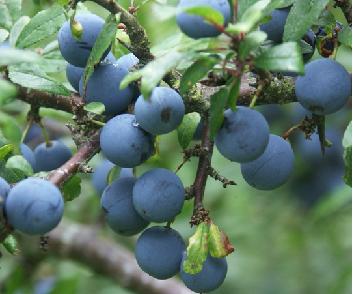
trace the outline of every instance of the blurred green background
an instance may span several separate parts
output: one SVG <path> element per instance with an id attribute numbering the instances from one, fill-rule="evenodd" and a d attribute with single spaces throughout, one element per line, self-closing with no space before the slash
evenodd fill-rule
<path id="1" fill-rule="evenodd" d="M 205 194 L 205 207 L 211 211 L 212 220 L 227 233 L 236 249 L 234 253 L 227 258 L 229 267 L 228 275 L 223 286 L 213 293 L 268 294 L 328 293 L 337 294 L 351 293 L 351 189 L 345 185 L 341 179 L 343 169 L 341 160 L 342 150 L 336 147 L 332 161 L 321 158 L 318 147 L 312 162 L 307 160 L 301 133 L 290 139 L 297 157 L 295 172 L 290 181 L 279 189 L 267 192 L 258 191 L 247 185 L 241 177 L 239 165 L 226 160 L 216 150 L 213 159 L 213 166 L 225 176 L 236 181 L 238 185 L 224 189 L 220 183 L 209 178 Z M 90 269 L 72 261 L 49 258 L 37 262 L 25 255 L 11 256 L 4 252 L 0 265 L 0 287 L 7 294 L 33 293 L 37 294 L 54 293 L 76 294 L 91 293 L 130 293 L 106 278 L 93 273 Z M 173 16 L 176 1 L 162 1 L 136 1 L 136 3 L 146 2 L 138 12 L 138 18 L 145 28 L 151 40 L 152 46 L 166 42 L 170 35 L 179 34 Z M 81 196 L 66 205 L 66 217 L 79 222 L 94 225 L 101 221 L 102 212 L 99 203 L 99 199 L 91 184 L 89 175 L 82 175 L 84 179 Z M 281 107 L 271 106 L 258 108 L 268 119 L 273 133 L 280 135 L 290 127 L 305 117 L 305 111 L 298 105 L 293 104 Z M 165 167 L 174 171 L 182 160 L 182 151 L 178 144 L 176 132 L 160 137 L 160 155 L 137 169 L 137 176 L 154 166 Z M 328 130 L 342 139 L 344 130 L 351 119 L 351 104 L 344 109 L 328 117 Z M 192 213 L 192 201 L 188 201 L 172 227 L 180 232 L 186 241 L 193 231 L 188 222 Z M 27 105 L 16 101 L 2 110 L 12 118 L 15 128 L 24 128 Z M 195 174 L 197 162 L 193 160 L 178 173 L 187 187 L 191 184 Z M 27 1 L 23 1 L 25 13 L 30 16 L 52 3 L 48 1 Z M 135 238 L 121 238 L 105 227 L 101 233 L 132 249 Z M 43 112 L 55 125 L 62 124 L 70 117 L 63 113 L 44 110 Z M 93 3 L 87 1 L 86 6 L 95 13 L 104 17 L 108 12 Z M 351 68 L 351 51 L 339 54 L 340 61 L 349 69 Z M 27 239 L 20 235 L 22 250 L 26 253 Z M 91 161 L 91 166 L 98 166 L 101 160 L 100 154 Z M 64 136 L 64 141 L 74 147 L 72 140 Z M 30 241 L 40 245 L 37 239 L 31 237 Z M 122 5 L 128 6 L 129 1 L 119 1 Z M 339 146 L 339 139 L 332 148 Z"/>

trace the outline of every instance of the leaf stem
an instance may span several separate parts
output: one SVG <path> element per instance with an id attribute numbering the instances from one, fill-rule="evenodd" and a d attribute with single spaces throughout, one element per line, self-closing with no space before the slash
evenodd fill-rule
<path id="1" fill-rule="evenodd" d="M 29 117 L 27 121 L 26 126 L 24 130 L 22 135 L 21 140 L 20 142 L 23 143 L 33 123 L 33 118 L 31 117 Z"/>

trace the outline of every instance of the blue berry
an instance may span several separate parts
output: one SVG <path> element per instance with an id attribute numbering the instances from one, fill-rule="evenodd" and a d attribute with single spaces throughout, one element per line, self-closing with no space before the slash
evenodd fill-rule
<path id="1" fill-rule="evenodd" d="M 252 161 L 261 155 L 264 151 L 267 145 L 269 138 L 269 127 L 263 115 L 256 111 L 245 107 L 237 107 L 236 112 L 229 109 L 224 112 L 224 121 L 223 125 L 216 136 L 215 141 L 217 148 L 221 154 L 229 160 L 242 163 Z"/>
<path id="2" fill-rule="evenodd" d="M 22 155 L 28 162 L 31 166 L 34 171 L 36 170 L 36 162 L 34 153 L 27 145 L 22 143 L 20 146 L 20 151 Z"/>
<path id="3" fill-rule="evenodd" d="M 85 68 L 77 67 L 68 63 L 66 69 L 66 76 L 69 82 L 74 89 L 78 92 L 79 92 L 79 82 L 83 74 Z"/>
<path id="4" fill-rule="evenodd" d="M 143 271 L 156 278 L 164 280 L 172 277 L 178 273 L 183 252 L 185 249 L 185 244 L 178 232 L 170 228 L 156 226 L 145 230 L 138 239 L 136 244 L 135 253 L 136 261 Z"/>
<path id="5" fill-rule="evenodd" d="M 108 160 L 103 160 L 100 165 L 99 164 L 92 175 L 92 183 L 96 191 L 101 195 L 104 190 L 108 184 L 108 177 L 109 173 L 111 170 L 115 165 L 111 162 Z"/>
<path id="6" fill-rule="evenodd" d="M 172 131 L 177 128 L 182 121 L 185 111 L 185 107 L 181 96 L 173 89 L 165 87 L 156 87 L 153 91 L 150 98 L 146 99 L 141 95 L 137 100 L 135 107 L 135 111 L 136 119 L 142 128 L 153 135 L 164 134 Z"/>
<path id="7" fill-rule="evenodd" d="M 10 191 L 5 204 L 6 214 L 9 224 L 11 225 L 17 230 L 30 235 L 41 235 L 47 233 L 57 226 L 63 216 L 64 204 L 62 196 L 58 188 L 48 181 L 37 178 L 28 178 L 16 184 Z"/>
<path id="8" fill-rule="evenodd" d="M 177 21 L 179 27 L 183 33 L 192 38 L 196 39 L 208 37 L 214 37 L 219 36 L 221 32 L 212 25 L 206 22 L 202 17 L 195 15 L 191 15 L 184 12 L 179 12 L 176 17 Z M 231 9 L 228 0 L 192 0 L 194 1 L 186 0 L 181 0 L 178 5 L 178 9 L 182 10 L 186 8 L 198 6 L 209 6 L 218 11 L 223 15 L 224 19 L 224 26 L 227 26 L 231 18 Z"/>
<path id="9" fill-rule="evenodd" d="M 241 172 L 246 182 L 257 189 L 262 190 L 271 190 L 280 186 L 286 182 L 293 171 L 294 161 L 294 155 L 290 144 L 281 137 L 275 135 L 271 135 L 265 151 L 262 155 L 253 161 L 241 164 Z"/>
<path id="10" fill-rule="evenodd" d="M 121 114 L 109 120 L 102 129 L 100 136 L 100 143 L 103 153 L 107 159 L 121 167 L 134 167 L 146 161 L 154 152 L 154 140 L 153 136 L 145 132 L 138 124 L 135 119 L 135 116 L 130 114 Z"/>
<path id="11" fill-rule="evenodd" d="M 133 203 L 135 208 L 142 217 L 151 222 L 165 222 L 173 220 L 176 215 L 180 213 L 185 199 L 185 191 L 182 182 L 176 174 L 166 169 L 161 168 L 157 168 L 144 173 L 137 181 L 133 190 Z"/>
<path id="12" fill-rule="evenodd" d="M 319 59 L 308 63 L 305 67 L 305 75 L 301 76 L 296 79 L 295 88 L 296 95 L 300 104 L 313 113 L 320 115 L 327 115 L 336 112 L 346 104 L 351 94 L 351 77 L 342 65 L 330 59 Z"/>
<path id="13" fill-rule="evenodd" d="M 0 201 L 1 205 L 0 206 L 2 206 L 3 201 L 5 201 L 9 192 L 11 188 L 7 181 L 1 177 L 0 178 Z"/>
<path id="14" fill-rule="evenodd" d="M 132 87 L 130 86 L 122 90 L 120 88 L 120 83 L 128 73 L 127 69 L 124 68 L 112 63 L 102 63 L 94 69 L 94 73 L 90 77 L 87 83 L 86 91 L 84 94 L 83 77 L 81 79 L 79 85 L 79 92 L 82 97 L 84 97 L 86 103 L 95 102 L 102 102 L 105 106 L 105 114 L 109 116 L 119 114 L 123 112 L 127 109 L 133 98 L 134 94 Z"/>
<path id="15" fill-rule="evenodd" d="M 128 71 L 132 69 L 134 67 L 139 63 L 139 59 L 132 53 L 130 53 L 125 55 L 124 55 L 119 58 L 116 62 L 119 66 L 124 68 L 128 70 Z"/>
<path id="16" fill-rule="evenodd" d="M 104 23 L 103 19 L 93 14 L 86 13 L 84 14 L 80 14 L 75 16 L 75 20 L 81 24 L 83 28 L 83 33 L 79 40 L 73 37 L 71 30 L 69 21 L 65 22 L 59 31 L 58 36 L 59 48 L 63 57 L 67 61 L 71 64 L 78 67 L 85 67 L 94 44 L 103 27 Z M 109 48 L 104 54 L 102 60 L 109 52 Z"/>
<path id="17" fill-rule="evenodd" d="M 62 165 L 69 160 L 72 155 L 71 150 L 64 144 L 60 141 L 52 140 L 48 146 L 45 142 L 37 146 L 34 151 L 36 171 L 50 171 L 58 168 Z"/>
<path id="18" fill-rule="evenodd" d="M 106 214 L 106 220 L 111 229 L 120 234 L 130 236 L 138 233 L 148 226 L 149 222 L 143 219 L 136 211 L 132 202 L 132 195 L 133 187 L 136 181 L 134 177 L 124 177 L 116 180 L 104 190 L 101 200 L 101 204 Z"/>
<path id="19" fill-rule="evenodd" d="M 263 31 L 267 34 L 267 38 L 275 43 L 281 43 L 283 37 L 284 29 L 289 12 L 290 8 L 284 8 L 282 9 L 276 9 L 272 11 L 271 16 L 271 20 L 266 23 L 261 25 L 260 28 Z"/>
<path id="20" fill-rule="evenodd" d="M 214 258 L 209 255 L 203 265 L 201 272 L 194 274 L 189 274 L 183 271 L 183 262 L 186 258 L 186 254 L 184 254 L 183 259 L 180 266 L 180 276 L 185 285 L 191 290 L 198 293 L 206 293 L 215 290 L 221 286 L 226 276 L 228 268 L 226 258 Z"/>

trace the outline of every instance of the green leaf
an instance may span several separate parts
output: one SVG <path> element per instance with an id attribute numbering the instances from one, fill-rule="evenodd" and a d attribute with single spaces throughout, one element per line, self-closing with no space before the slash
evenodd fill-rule
<path id="1" fill-rule="evenodd" d="M 143 74 L 143 70 L 148 66 L 149 66 L 150 63 L 149 63 L 142 69 L 138 71 L 132 72 L 130 73 L 126 76 L 124 78 L 121 82 L 120 85 L 120 89 L 124 89 L 129 86 L 130 83 L 136 81 L 141 78 Z"/>
<path id="2" fill-rule="evenodd" d="M 39 172 L 38 172 L 34 174 L 33 173 L 33 177 L 35 177 L 43 179 L 47 179 L 48 176 L 50 172 L 48 171 L 41 171 Z"/>
<path id="3" fill-rule="evenodd" d="M 352 31 L 351 27 L 347 26 L 345 26 L 343 30 L 341 30 L 338 34 L 338 41 L 344 45 L 349 47 L 352 48 Z"/>
<path id="4" fill-rule="evenodd" d="M 228 103 L 229 107 L 234 111 L 236 110 L 237 102 L 239 96 L 241 84 L 241 78 L 237 76 L 231 85 L 229 92 Z"/>
<path id="5" fill-rule="evenodd" d="M 271 2 L 275 3 L 275 8 L 283 8 L 288 7 L 293 4 L 296 0 L 275 0 Z"/>
<path id="6" fill-rule="evenodd" d="M 15 21 L 20 17 L 21 13 L 21 0 L 1 0 L 0 3 L 0 27 L 2 27 L 9 30 Z"/>
<path id="7" fill-rule="evenodd" d="M 218 258 L 222 258 L 228 255 L 234 251 L 234 247 L 230 244 L 229 238 L 225 235 L 225 233 L 220 230 L 218 226 L 213 223 L 211 223 L 209 233 L 209 239 L 208 243 L 210 255 L 213 257 Z"/>
<path id="8" fill-rule="evenodd" d="M 257 2 L 259 0 L 237 0 L 238 8 L 238 17 L 241 17 L 246 10 L 251 6 Z"/>
<path id="9" fill-rule="evenodd" d="M 105 105 L 103 103 L 99 102 L 92 102 L 84 106 L 84 109 L 89 112 L 91 112 L 97 114 L 103 114 L 105 110 Z"/>
<path id="10" fill-rule="evenodd" d="M 200 116 L 197 112 L 193 112 L 185 115 L 182 122 L 177 129 L 178 136 L 178 140 L 180 145 L 183 149 L 186 149 L 192 140 L 195 132 L 200 121 Z"/>
<path id="11" fill-rule="evenodd" d="M 4 105 L 12 101 L 16 98 L 17 90 L 15 86 L 11 83 L 5 80 L 1 79 L 0 80 L 0 106 Z"/>
<path id="12" fill-rule="evenodd" d="M 352 146 L 352 122 L 350 122 L 345 131 L 342 143 L 344 148 L 348 148 L 348 147 Z"/>
<path id="13" fill-rule="evenodd" d="M 302 54 L 307 54 L 311 53 L 316 49 L 314 48 L 304 40 L 303 39 L 299 41 L 299 43 L 301 50 Z"/>
<path id="14" fill-rule="evenodd" d="M 62 188 L 63 196 L 66 202 L 67 201 L 71 201 L 78 197 L 80 195 L 81 191 L 81 179 L 78 175 L 74 175 L 67 181 L 65 183 Z"/>
<path id="15" fill-rule="evenodd" d="M 297 41 L 301 39 L 305 34 L 308 29 L 318 20 L 322 12 L 325 8 L 329 1 L 330 0 L 296 0 L 288 15 L 286 23 L 284 30 L 283 41 Z"/>
<path id="16" fill-rule="evenodd" d="M 31 21 L 30 17 L 26 16 L 21 16 L 16 22 L 11 29 L 10 34 L 9 41 L 11 46 L 14 47 L 15 47 L 19 36 L 23 30 L 26 25 Z"/>
<path id="17" fill-rule="evenodd" d="M 263 69 L 268 71 L 272 71 L 279 72 L 284 71 L 296 72 L 302 74 L 304 73 L 304 67 L 301 50 L 299 45 L 295 42 L 287 42 L 267 49 L 255 59 L 255 67 Z"/>
<path id="18" fill-rule="evenodd" d="M 96 65 L 100 62 L 102 57 L 105 52 L 109 47 L 115 38 L 117 29 L 117 25 L 119 21 L 119 17 L 117 15 L 111 14 L 107 19 L 104 26 L 97 39 L 93 47 L 86 66 L 83 77 L 83 83 L 85 88 L 88 80 L 92 74 Z"/>
<path id="19" fill-rule="evenodd" d="M 107 183 L 110 185 L 114 180 L 118 178 L 120 173 L 121 169 L 119 166 L 115 166 L 111 168 L 107 176 Z"/>
<path id="20" fill-rule="evenodd" d="M 201 17 L 206 21 L 212 24 L 217 24 L 215 25 L 223 26 L 224 24 L 224 19 L 223 14 L 209 6 L 192 6 L 194 7 L 190 7 L 183 9 L 183 12 L 192 15 L 196 15 Z"/>
<path id="21" fill-rule="evenodd" d="M 6 138 L 7 139 L 8 139 L 10 143 L 19 144 L 20 140 L 21 140 L 22 132 L 21 128 L 17 121 L 13 116 L 1 111 L 1 107 L 0 109 L 0 126 L 3 133 Z"/>
<path id="22" fill-rule="evenodd" d="M 223 88 L 211 96 L 210 117 L 210 134 L 212 139 L 214 138 L 222 124 L 224 119 L 224 110 L 226 106 L 228 101 L 228 97 L 229 93 L 227 88 Z"/>
<path id="23" fill-rule="evenodd" d="M 345 170 L 344 179 L 345 183 L 351 187 L 352 187 L 352 146 L 345 148 L 344 152 Z"/>
<path id="24" fill-rule="evenodd" d="M 189 244 L 187 248 L 187 254 L 186 258 L 183 263 L 183 268 L 184 272 L 191 274 L 195 274 L 199 273 L 202 269 L 204 263 L 208 255 L 208 242 L 209 226 L 206 222 L 201 222 L 197 227 L 194 235 L 189 238 Z"/>
<path id="25" fill-rule="evenodd" d="M 324 10 L 321 14 L 317 21 L 313 24 L 316 26 L 327 27 L 325 26 L 335 27 L 336 25 L 336 21 L 335 17 L 332 12 L 328 10 Z"/>
<path id="26" fill-rule="evenodd" d="M 11 234 L 9 235 L 8 235 L 2 243 L 5 248 L 10 254 L 14 255 L 18 254 L 19 250 L 18 248 L 18 244 L 16 238 Z"/>
<path id="27" fill-rule="evenodd" d="M 70 96 L 70 91 L 60 83 L 47 76 L 44 73 L 42 76 L 36 75 L 33 73 L 26 73 L 15 71 L 9 70 L 9 77 L 12 82 L 28 88 L 49 92 L 54 94 Z"/>
<path id="28" fill-rule="evenodd" d="M 22 171 L 27 177 L 33 175 L 33 170 L 30 164 L 29 163 L 23 156 L 19 155 L 16 155 L 9 158 L 6 163 L 5 168 L 10 169 L 16 169 Z"/>
<path id="29" fill-rule="evenodd" d="M 346 129 L 343 139 L 342 143 L 344 148 L 344 152 L 345 170 L 344 180 L 346 184 L 352 187 L 352 122 L 350 122 Z"/>
<path id="30" fill-rule="evenodd" d="M 23 29 L 20 34 L 18 38 L 16 43 L 16 47 L 23 48 L 27 48 L 34 45 L 39 42 L 57 33 L 61 26 L 66 20 L 63 8 L 57 5 L 45 10 L 38 12 Z"/>
<path id="31" fill-rule="evenodd" d="M 9 154 L 13 152 L 14 148 L 14 145 L 10 144 L 7 144 L 1 147 L 0 148 L 0 161 L 6 159 L 6 158 Z"/>
<path id="32" fill-rule="evenodd" d="M 1 29 L 0 27 L 0 44 L 4 42 L 7 38 L 9 36 L 9 32 L 5 29 Z"/>
<path id="33" fill-rule="evenodd" d="M 52 52 L 52 54 L 43 55 L 43 57 L 39 63 L 37 63 L 38 70 L 45 73 L 52 73 L 65 72 L 67 64 L 62 58 L 55 58 L 56 52 Z"/>
<path id="34" fill-rule="evenodd" d="M 335 58 L 335 60 L 339 63 L 343 65 L 348 72 L 352 72 L 352 48 L 347 46 L 341 45 L 338 48 Z"/>
<path id="35" fill-rule="evenodd" d="M 1 48 L 0 49 L 0 66 L 17 64 L 26 62 L 30 63 L 34 63 L 40 61 L 40 57 L 37 53 L 27 50 L 22 50 L 13 48 L 3 47 Z"/>
<path id="36" fill-rule="evenodd" d="M 8 141 L 5 137 L 2 131 L 0 129 L 0 149 L 1 151 L 1 146 L 2 147 L 8 144 Z M 0 156 L 0 162 L 2 159 L 0 154 Z M 0 153 L 1 155 L 1 152 Z"/>
<path id="37" fill-rule="evenodd" d="M 260 21 L 265 15 L 266 11 L 265 10 L 269 4 L 270 4 L 271 0 L 260 0 L 255 3 L 246 10 L 241 16 L 239 20 L 236 24 L 231 24 L 227 27 L 226 31 L 233 34 L 246 33 L 250 31 L 256 27 Z"/>
<path id="38" fill-rule="evenodd" d="M 189 67 L 184 73 L 180 82 L 180 92 L 182 95 L 186 93 L 192 86 L 202 78 L 219 62 L 219 58 L 218 57 L 214 57 L 208 56 L 210 57 L 203 57 L 198 60 Z"/>
<path id="39" fill-rule="evenodd" d="M 70 0 L 58 0 L 56 1 L 59 5 L 64 6 L 65 6 L 69 4 Z"/>
<path id="40" fill-rule="evenodd" d="M 246 35 L 242 42 L 240 43 L 239 48 L 239 59 L 241 60 L 245 60 L 249 55 L 253 51 L 259 48 L 261 44 L 265 41 L 267 37 L 266 33 L 265 33 L 261 31 L 255 31 Z"/>
<path id="41" fill-rule="evenodd" d="M 152 91 L 158 84 L 165 75 L 171 70 L 181 61 L 191 57 L 191 55 L 177 51 L 172 51 L 162 56 L 157 58 L 148 64 L 140 70 L 129 74 L 124 78 L 120 85 L 120 89 L 126 88 L 131 82 L 136 80 L 142 77 L 141 84 L 141 92 L 144 98 L 148 99 Z"/>
<path id="42" fill-rule="evenodd" d="M 19 169 L 13 168 L 6 168 L 4 167 L 0 169 L 0 177 L 2 177 L 11 184 L 17 183 L 18 182 L 26 178 L 27 178 L 27 176 L 25 172 Z"/>

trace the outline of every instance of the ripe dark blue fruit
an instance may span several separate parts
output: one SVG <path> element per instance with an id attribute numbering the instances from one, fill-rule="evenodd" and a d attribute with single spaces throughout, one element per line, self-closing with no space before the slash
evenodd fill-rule
<path id="1" fill-rule="evenodd" d="M 186 254 L 184 254 L 183 259 L 180 266 L 180 276 L 185 285 L 191 290 L 197 293 L 206 293 L 214 290 L 220 287 L 224 280 L 226 276 L 228 267 L 227 262 L 225 258 L 214 258 L 209 255 L 203 265 L 201 272 L 192 275 L 184 272 L 183 267 L 183 262 L 186 258 Z"/>
<path id="2" fill-rule="evenodd" d="M 202 135 L 204 128 L 204 123 L 202 119 L 201 119 L 199 123 L 198 124 L 193 136 L 193 140 L 200 140 L 202 139 Z"/>
<path id="3" fill-rule="evenodd" d="M 185 191 L 182 182 L 176 174 L 166 169 L 161 168 L 157 168 L 144 173 L 137 181 L 133 190 L 133 203 L 135 208 L 142 217 L 151 222 L 165 222 L 173 220 L 176 215 L 180 213 L 185 199 Z"/>
<path id="4" fill-rule="evenodd" d="M 28 144 L 32 144 L 34 142 L 43 142 L 44 138 L 42 134 L 42 131 L 39 125 L 34 123 L 35 124 L 32 124 L 25 137 L 24 142 L 24 143 Z"/>
<path id="5" fill-rule="evenodd" d="M 66 76 L 69 82 L 74 89 L 78 92 L 79 92 L 79 82 L 83 74 L 84 70 L 84 68 L 74 66 L 74 65 L 68 63 L 66 69 Z"/>
<path id="6" fill-rule="evenodd" d="M 50 141 L 50 145 L 47 145 L 45 142 L 39 145 L 35 148 L 34 153 L 36 165 L 36 171 L 50 171 L 58 168 L 62 165 L 68 160 L 69 160 L 72 154 L 69 148 L 64 144 L 60 141 L 52 140 L 54 141 Z"/>
<path id="7" fill-rule="evenodd" d="M 327 115 L 336 112 L 346 104 L 351 94 L 351 77 L 342 65 L 330 59 L 317 59 L 305 65 L 305 75 L 297 78 L 295 85 L 295 90 L 299 103 L 305 108 L 318 115 Z"/>
<path id="8" fill-rule="evenodd" d="M 11 187 L 10 186 L 6 180 L 1 177 L 0 178 L 0 206 L 2 206 L 3 201 L 5 201 L 9 192 Z"/>
<path id="9" fill-rule="evenodd" d="M 292 184 L 291 190 L 295 196 L 302 200 L 302 202 L 305 206 L 310 207 L 314 205 L 324 197 L 332 195 L 336 190 L 345 185 L 343 178 L 344 170 L 341 165 L 341 167 L 333 166 L 330 164 L 322 164 L 314 166 L 310 166 L 311 170 L 305 173 L 298 176 Z"/>
<path id="10" fill-rule="evenodd" d="M 167 279 L 172 277 L 178 273 L 183 252 L 185 249 L 185 244 L 182 238 L 178 232 L 170 228 L 164 227 L 156 226 L 145 230 L 138 239 L 136 244 L 135 253 L 136 260 L 143 271 L 158 279 Z"/>
<path id="11" fill-rule="evenodd" d="M 266 23 L 261 25 L 260 28 L 263 31 L 267 34 L 267 38 L 275 43 L 281 43 L 282 41 L 284 31 L 284 27 L 290 10 L 289 8 L 285 8 L 281 9 L 276 9 L 272 11 L 271 16 L 271 20 Z"/>
<path id="12" fill-rule="evenodd" d="M 119 58 L 116 62 L 119 66 L 124 68 L 128 70 L 129 70 L 135 66 L 139 63 L 139 59 L 132 53 L 131 53 L 124 55 Z"/>
<path id="13" fill-rule="evenodd" d="M 146 99 L 141 95 L 137 100 L 135 106 L 135 113 L 137 121 L 143 129 L 152 134 L 155 135 L 168 133 L 176 129 L 181 122 L 185 113 L 185 107 L 181 96 L 173 89 L 165 87 L 156 87 L 151 94 L 150 98 Z"/>
<path id="14" fill-rule="evenodd" d="M 319 135 L 316 133 L 311 135 L 310 139 L 306 139 L 302 134 L 297 142 L 298 148 L 298 152 L 300 156 L 307 165 L 313 166 L 317 167 L 319 163 L 320 164 L 325 163 L 331 166 L 336 165 L 343 169 L 344 166 L 343 157 L 342 134 L 336 129 L 328 129 L 325 135 L 326 139 L 332 143 L 332 146 L 325 148 L 325 155 L 323 156 L 321 152 L 321 148 L 320 144 Z"/>
<path id="15" fill-rule="evenodd" d="M 117 61 L 117 60 L 112 52 L 109 52 L 108 54 L 101 63 L 116 63 Z"/>
<path id="16" fill-rule="evenodd" d="M 92 49 L 97 38 L 103 27 L 104 23 L 103 19 L 93 14 L 87 13 L 83 14 L 75 15 L 75 20 L 81 24 L 83 28 L 83 33 L 80 39 L 76 39 L 72 34 L 69 21 L 65 22 L 59 31 L 58 36 L 59 48 L 62 55 L 66 61 L 75 66 L 80 67 L 85 67 Z M 109 48 L 104 54 L 102 60 L 109 52 Z"/>
<path id="17" fill-rule="evenodd" d="M 95 102 L 102 102 L 105 106 L 105 114 L 110 115 L 108 116 L 119 114 L 126 110 L 128 106 L 131 102 L 134 94 L 132 87 L 128 87 L 122 90 L 120 88 L 120 83 L 128 73 L 127 69 L 111 63 L 103 63 L 95 68 L 94 72 L 89 79 L 87 83 L 86 92 L 84 96 L 83 79 L 82 77 L 79 84 L 79 93 L 85 99 L 86 103 Z"/>
<path id="18" fill-rule="evenodd" d="M 203 38 L 208 37 L 215 37 L 221 34 L 219 30 L 218 30 L 212 25 L 204 21 L 203 17 L 188 14 L 184 12 L 179 12 L 176 17 L 177 23 L 182 32 L 188 36 L 195 39 Z M 229 3 L 227 0 L 196 0 L 192 1 L 188 0 L 181 0 L 178 5 L 178 9 L 181 11 L 185 9 L 190 7 L 201 6 L 209 6 L 218 11 L 223 15 L 224 19 L 224 26 L 226 26 L 230 20 L 231 16 L 231 11 Z"/>
<path id="19" fill-rule="evenodd" d="M 5 207 L 8 222 L 17 230 L 30 235 L 41 235 L 47 233 L 58 225 L 62 217 L 64 208 L 64 204 L 62 196 L 58 188 L 50 182 L 39 178 L 28 178 L 16 184 L 10 191 L 6 200 Z"/>
<path id="20" fill-rule="evenodd" d="M 36 162 L 34 153 L 27 145 L 22 143 L 20 146 L 20 151 L 22 155 L 28 162 L 31 166 L 34 171 L 36 170 Z"/>
<path id="21" fill-rule="evenodd" d="M 108 160 L 103 160 L 101 164 L 97 167 L 92 175 L 92 183 L 96 191 L 101 195 L 103 191 L 106 187 L 108 184 L 108 175 L 110 171 L 115 165 L 111 162 Z"/>
<path id="22" fill-rule="evenodd" d="M 217 148 L 221 154 L 229 160 L 242 163 L 252 161 L 261 155 L 264 151 L 267 145 L 269 138 L 269 127 L 263 115 L 256 111 L 245 107 L 237 107 L 236 112 L 229 109 L 224 112 L 224 122 L 217 135 L 215 141 Z"/>
<path id="23" fill-rule="evenodd" d="M 146 161 L 154 152 L 154 140 L 153 136 L 143 130 L 137 123 L 134 115 L 128 114 L 121 114 L 109 120 L 102 129 L 100 136 L 100 143 L 103 153 L 107 159 L 121 167 L 134 167 Z"/>
<path id="24" fill-rule="evenodd" d="M 122 168 L 120 171 L 119 178 L 131 177 L 135 177 L 134 176 L 133 168 Z"/>
<path id="25" fill-rule="evenodd" d="M 149 222 L 143 219 L 136 211 L 132 202 L 132 192 L 136 179 L 133 177 L 124 177 L 116 180 L 104 190 L 101 200 L 101 205 L 106 214 L 106 220 L 110 228 L 117 233 L 128 236 L 134 235 L 138 233 L 148 226 Z"/>
<path id="26" fill-rule="evenodd" d="M 264 153 L 255 160 L 241 165 L 241 172 L 246 182 L 257 189 L 262 190 L 272 190 L 282 185 L 287 181 L 292 172 L 294 164 L 294 155 L 290 144 L 281 137 L 274 135 L 270 135 L 269 142 Z"/>
<path id="27" fill-rule="evenodd" d="M 75 66 L 69 63 L 68 62 L 66 69 L 66 76 L 69 82 L 74 89 L 78 92 L 79 92 L 79 83 L 82 76 L 84 72 L 84 68 Z M 106 57 L 102 62 L 102 63 L 109 64 L 113 64 L 117 62 L 115 56 L 111 53 L 113 52 L 109 52 L 109 53 Z"/>

